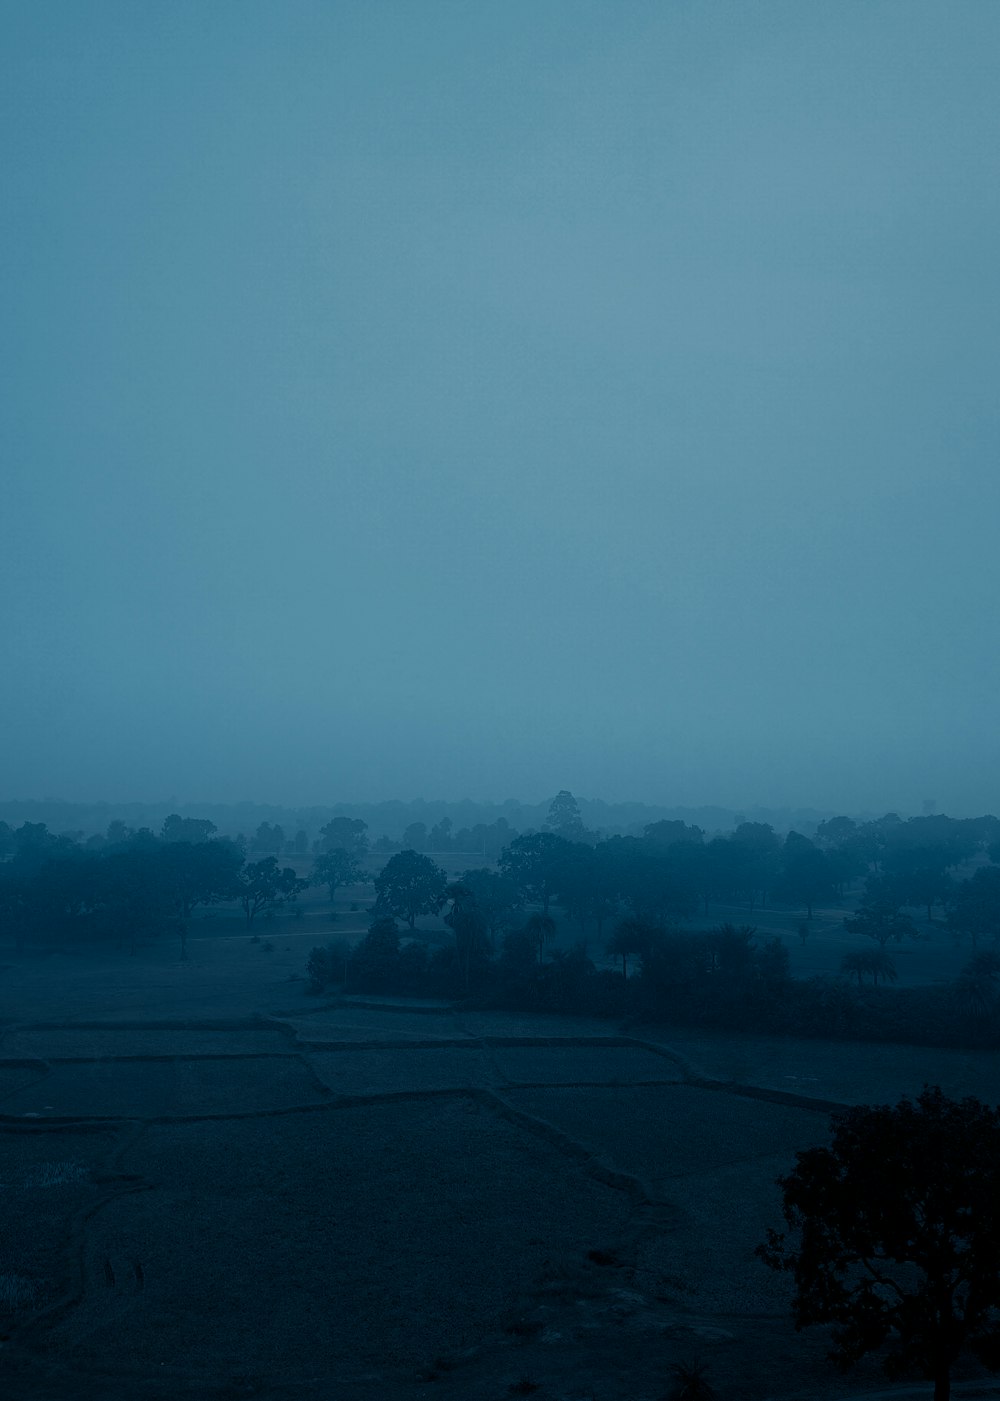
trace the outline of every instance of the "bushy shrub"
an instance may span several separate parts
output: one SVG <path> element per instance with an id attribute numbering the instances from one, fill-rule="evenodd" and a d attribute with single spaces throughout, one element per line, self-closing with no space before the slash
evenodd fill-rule
<path id="1" fill-rule="evenodd" d="M 307 960 L 307 972 L 313 991 L 320 991 L 327 986 L 344 982 L 351 951 L 346 941 L 338 940 L 312 949 Z"/>

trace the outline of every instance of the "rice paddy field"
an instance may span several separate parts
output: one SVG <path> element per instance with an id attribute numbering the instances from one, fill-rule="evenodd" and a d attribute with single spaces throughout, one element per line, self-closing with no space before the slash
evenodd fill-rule
<path id="1" fill-rule="evenodd" d="M 0 1006 L 0 1395 L 19 1401 L 213 1401 L 250 1396 L 315 1401 L 392 1401 L 397 1398 L 485 1401 L 530 1394 L 542 1401 L 659 1401 L 669 1388 L 672 1363 L 700 1360 L 719 1397 L 831 1398 L 887 1389 L 873 1362 L 845 1379 L 829 1367 L 822 1331 L 794 1332 L 786 1281 L 760 1265 L 753 1250 L 781 1214 L 776 1177 L 792 1167 L 796 1151 L 824 1141 L 837 1106 L 917 1094 L 925 1080 L 996 1102 L 1000 1092 L 996 1055 L 708 1034 L 667 1027 L 627 1027 L 596 1019 L 524 1016 L 392 999 L 317 1000 L 304 995 L 302 944 L 277 941 L 272 949 L 230 938 L 192 940 L 187 961 L 161 947 L 103 959 L 57 956 L 7 966 Z"/>

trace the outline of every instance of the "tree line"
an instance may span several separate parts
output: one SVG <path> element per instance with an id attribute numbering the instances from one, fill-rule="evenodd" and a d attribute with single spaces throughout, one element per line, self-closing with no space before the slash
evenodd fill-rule
<path id="1" fill-rule="evenodd" d="M 425 851 L 395 851 L 373 872 L 371 843 L 364 820 L 339 815 L 322 827 L 308 878 L 270 854 L 220 836 L 210 820 L 168 815 L 158 833 L 113 822 L 99 843 L 51 833 L 39 822 L 0 830 L 0 922 L 19 947 L 65 939 L 128 942 L 170 930 L 184 943 L 196 908 L 237 901 L 250 928 L 261 913 L 295 903 L 309 885 L 325 886 L 332 900 L 343 887 L 365 883 L 374 889 L 369 936 L 353 950 L 317 951 L 310 975 L 321 984 L 347 972 L 354 984 L 510 997 L 535 1005 L 640 1006 L 728 1025 L 918 1040 L 931 1036 L 943 1044 L 989 1032 L 1000 974 L 1000 823 L 993 816 L 959 821 L 939 815 L 902 820 L 893 814 L 862 824 L 842 816 L 819 824 L 813 839 L 792 831 L 782 838 L 767 824 L 744 821 L 728 836 L 710 836 L 693 824 L 667 819 L 647 824 L 642 835 L 602 838 L 584 827 L 573 795 L 563 791 L 550 805 L 546 829 L 513 836 L 493 863 L 469 867 L 456 882 Z M 838 980 L 793 980 L 787 976 L 788 954 L 781 941 L 757 941 L 753 913 L 775 902 L 803 912 L 799 935 L 806 939 L 814 906 L 844 901 L 856 891 L 844 922 L 864 943 L 845 957 L 843 971 L 857 986 Z M 974 957 L 944 1003 L 927 989 L 888 989 L 895 972 L 887 950 L 894 941 L 920 935 L 914 909 L 972 943 Z M 441 913 L 451 934 L 439 948 L 412 938 L 418 919 Z M 552 949 L 555 905 L 577 926 L 581 943 L 574 949 Z M 694 929 L 719 904 L 745 907 L 747 922 Z M 595 938 L 621 972 L 595 968 L 581 941 Z M 972 858 L 981 863 L 963 880 L 959 869 Z"/>
<path id="2" fill-rule="evenodd" d="M 79 941 L 109 940 L 134 946 L 137 939 L 172 929 L 179 937 L 184 952 L 189 922 L 196 907 L 238 901 L 250 926 L 261 911 L 294 900 L 310 884 L 289 867 L 282 868 L 274 855 L 250 862 L 236 842 L 217 837 L 211 821 L 169 816 L 158 835 L 145 828 L 134 831 L 114 822 L 99 847 L 49 832 L 44 824 L 27 823 L 0 833 L 5 859 L 0 868 L 0 923 L 20 951 L 27 944 L 69 938 Z"/>
<path id="3" fill-rule="evenodd" d="M 649 824 L 643 836 L 598 840 L 580 828 L 568 793 L 554 801 L 549 830 L 518 836 L 501 854 L 495 867 L 468 868 L 456 882 L 423 852 L 394 854 L 374 879 L 373 921 L 367 938 L 352 949 L 342 941 L 314 951 L 308 970 L 316 988 L 346 981 L 355 988 L 475 996 L 525 1006 L 657 1015 L 714 1025 L 810 1034 L 977 1045 L 997 1034 L 1000 953 L 978 947 L 983 938 L 1000 941 L 1000 825 L 993 817 L 964 821 L 932 816 L 904 822 L 893 815 L 863 825 L 842 817 L 821 825 L 814 840 L 792 832 L 783 840 L 765 824 L 743 823 L 728 837 L 707 838 L 698 828 L 674 821 Z M 806 938 L 813 905 L 844 898 L 852 887 L 858 891 L 844 925 L 869 943 L 845 958 L 843 972 L 858 981 L 856 989 L 840 978 L 791 979 L 787 949 L 780 939 L 760 941 L 751 923 L 689 927 L 716 902 L 743 903 L 749 915 L 775 900 L 805 913 L 799 936 Z M 973 956 L 958 981 L 946 988 L 889 989 L 895 973 L 886 945 L 922 933 L 909 910 L 918 900 L 929 916 L 938 908 L 948 931 L 972 943 Z M 361 876 L 357 857 L 341 847 L 318 858 L 316 869 L 330 874 L 330 891 Z M 454 937 L 442 946 L 411 938 L 417 918 L 442 911 Z M 554 905 L 579 924 L 580 941 L 574 949 L 551 949 Z M 621 968 L 615 974 L 591 961 L 584 939 L 593 934 Z M 965 880 L 955 874 L 964 862 L 989 857 Z"/>

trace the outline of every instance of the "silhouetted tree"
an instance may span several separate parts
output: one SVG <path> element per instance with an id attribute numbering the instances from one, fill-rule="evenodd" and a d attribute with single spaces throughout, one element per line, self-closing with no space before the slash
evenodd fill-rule
<path id="1" fill-rule="evenodd" d="M 642 958 L 648 956 L 657 932 L 655 928 L 631 916 L 618 922 L 613 931 L 606 950 L 609 955 L 621 959 L 623 979 L 628 980 L 628 959 L 632 956 Z"/>
<path id="2" fill-rule="evenodd" d="M 291 867 L 279 868 L 276 857 L 269 856 L 255 863 L 248 863 L 240 875 L 238 884 L 239 898 L 249 928 L 259 911 L 297 899 L 299 893 L 308 887 L 309 882 L 298 878 Z"/>
<path id="3" fill-rule="evenodd" d="M 499 871 L 509 879 L 527 901 L 542 904 L 545 915 L 560 883 L 562 866 L 571 844 L 553 833 L 539 832 L 518 837 L 502 852 L 498 864 Z"/>
<path id="4" fill-rule="evenodd" d="M 364 879 L 364 872 L 357 859 L 351 852 L 341 846 L 319 854 L 314 863 L 310 881 L 314 885 L 326 885 L 331 901 L 335 899 L 336 892 L 340 887 L 357 883 Z"/>
<path id="5" fill-rule="evenodd" d="M 425 823 L 418 821 L 410 823 L 405 829 L 402 838 L 403 850 L 412 850 L 419 853 L 424 852 L 427 844 L 427 828 Z"/>
<path id="6" fill-rule="evenodd" d="M 833 1144 L 798 1153 L 796 1169 L 780 1180 L 787 1226 L 798 1237 L 794 1247 L 773 1229 L 758 1253 L 770 1267 L 792 1273 L 796 1288 L 792 1307 L 797 1328 L 832 1323 L 833 1359 L 845 1370 L 869 1353 L 885 1348 L 884 1368 L 893 1377 L 915 1368 L 934 1383 L 934 1401 L 948 1401 L 951 1370 L 963 1351 L 970 1350 L 992 1371 L 1000 1368 L 1000 1112 L 970 1098 L 953 1102 L 936 1087 L 894 1106 L 857 1106 L 833 1118 Z"/>
<path id="7" fill-rule="evenodd" d="M 833 877 L 825 855 L 810 841 L 799 833 L 789 832 L 783 849 L 781 871 L 775 887 L 776 895 L 790 904 L 806 908 L 808 918 L 812 919 L 813 907 L 817 902 L 832 895 Z"/>
<path id="8" fill-rule="evenodd" d="M 451 908 L 444 917 L 444 922 L 454 931 L 456 959 L 464 990 L 468 991 L 473 969 L 477 964 L 482 965 L 487 961 L 487 926 L 472 889 L 463 882 L 455 882 L 446 887 L 444 894 L 446 899 L 451 901 Z"/>
<path id="9" fill-rule="evenodd" d="M 737 826 L 731 839 L 733 851 L 735 880 L 746 896 L 751 914 L 759 898 L 763 905 L 777 878 L 780 865 L 781 843 L 769 823 L 742 822 Z"/>
<path id="10" fill-rule="evenodd" d="M 682 843 L 689 843 L 700 846 L 704 839 L 704 832 L 699 826 L 686 824 L 682 821 L 664 819 L 645 825 L 643 829 L 643 837 L 650 845 L 663 849 Z"/>
<path id="11" fill-rule="evenodd" d="M 175 842 L 198 843 L 208 841 L 217 831 L 216 824 L 206 819 L 184 818 L 175 813 L 170 815 L 164 820 L 161 830 L 161 837 L 164 842 Z"/>
<path id="12" fill-rule="evenodd" d="M 707 1365 L 696 1358 L 670 1364 L 671 1385 L 666 1395 L 666 1401 L 716 1401 L 718 1394 L 716 1388 L 709 1382 Z"/>
<path id="13" fill-rule="evenodd" d="M 898 896 L 889 880 L 884 878 L 868 878 L 864 903 L 856 910 L 853 918 L 844 920 L 844 926 L 850 932 L 860 934 L 877 942 L 883 950 L 889 942 L 899 942 L 905 937 L 918 938 L 919 934 L 913 919 L 901 910 Z"/>
<path id="14" fill-rule="evenodd" d="M 244 858 L 230 842 L 197 839 L 193 841 L 179 840 L 167 842 L 156 854 L 164 888 L 167 892 L 181 942 L 181 956 L 186 957 L 187 925 L 194 908 L 235 898 L 242 894 L 239 877 Z"/>
<path id="15" fill-rule="evenodd" d="M 323 853 L 341 849 L 345 850 L 355 857 L 361 857 L 368 848 L 367 825 L 362 819 L 354 819 L 344 816 L 337 816 L 320 829 L 320 848 Z"/>
<path id="16" fill-rule="evenodd" d="M 391 857 L 384 868 L 375 878 L 374 883 L 377 894 L 377 909 L 405 919 L 412 931 L 417 917 L 437 913 L 445 901 L 446 874 L 430 858 L 414 850 L 404 850 Z"/>
<path id="17" fill-rule="evenodd" d="M 850 951 L 843 956 L 841 962 L 841 971 L 850 976 L 857 976 L 859 989 L 865 975 L 872 976 L 873 985 L 877 987 L 880 977 L 885 981 L 895 982 L 898 976 L 894 962 L 883 947 L 878 949 L 862 949 Z"/>
<path id="18" fill-rule="evenodd" d="M 703 849 L 698 843 L 678 842 L 663 850 L 646 840 L 632 837 L 614 837 L 597 848 L 607 865 L 606 890 L 614 890 L 635 917 L 648 924 L 659 925 L 670 919 L 685 917 L 697 909 L 697 873 L 694 868 Z"/>
<path id="19" fill-rule="evenodd" d="M 498 872 L 483 868 L 464 871 L 460 882 L 470 890 L 484 921 L 491 945 L 495 944 L 500 933 L 514 925 L 522 913 L 523 908 L 519 893 L 511 881 Z"/>
<path id="20" fill-rule="evenodd" d="M 570 844 L 559 864 L 557 899 L 562 908 L 584 928 L 593 921 L 599 937 L 602 933 L 604 922 L 618 911 L 619 905 L 615 868 L 606 843 L 599 843 L 595 848 L 580 842 Z"/>
<path id="21" fill-rule="evenodd" d="M 569 790 L 561 790 L 552 801 L 549 807 L 546 825 L 551 832 L 567 841 L 578 842 L 582 840 L 585 833 L 579 805 Z"/>
<path id="22" fill-rule="evenodd" d="M 524 931 L 536 951 L 538 964 L 542 963 L 544 946 L 554 935 L 556 931 L 555 921 L 548 914 L 536 912 L 532 914 L 526 922 Z"/>

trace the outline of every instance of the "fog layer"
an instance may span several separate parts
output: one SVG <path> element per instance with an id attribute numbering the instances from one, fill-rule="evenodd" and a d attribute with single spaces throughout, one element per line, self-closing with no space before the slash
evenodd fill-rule
<path id="1" fill-rule="evenodd" d="M 753 5 L 546 3 L 73 5 L 7 5 L 0 65 L 3 546 L 6 647 L 1 681 L 3 795 L 308 803 L 413 796 L 541 799 L 563 787 L 612 800 L 916 811 L 928 796 L 956 816 L 996 808 L 997 371 L 1000 9 L 980 4 Z"/>

